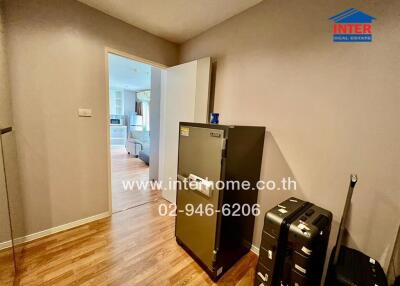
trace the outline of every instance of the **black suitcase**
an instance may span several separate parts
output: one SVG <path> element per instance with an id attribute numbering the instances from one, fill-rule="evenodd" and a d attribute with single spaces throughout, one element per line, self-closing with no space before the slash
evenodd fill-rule
<path id="1" fill-rule="evenodd" d="M 326 285 L 333 286 L 353 286 L 357 285 L 362 286 L 387 286 L 388 284 L 384 271 L 378 262 L 361 252 L 354 249 L 342 246 L 340 252 L 337 264 L 333 265 L 331 260 L 329 268 Z M 334 253 L 336 248 L 334 248 L 333 253 Z"/>
<path id="2" fill-rule="evenodd" d="M 309 208 L 298 218 L 292 223 L 289 229 L 288 244 L 288 248 L 293 251 L 292 257 L 289 257 L 285 265 L 291 264 L 291 270 L 290 275 L 283 275 L 284 279 L 283 285 L 320 285 L 322 276 L 331 227 L 332 217 L 333 213 L 314 205 Z"/>
<path id="3" fill-rule="evenodd" d="M 272 286 L 291 285 L 295 286 L 312 285 L 319 285 L 322 273 L 327 244 L 329 236 L 332 217 L 331 213 L 312 204 L 295 198 L 290 198 L 267 212 L 264 223 L 264 227 L 260 249 L 260 254 L 256 274 L 255 285 Z"/>
<path id="4" fill-rule="evenodd" d="M 388 284 L 386 276 L 379 262 L 357 250 L 343 246 L 342 243 L 346 221 L 350 206 L 352 196 L 354 188 L 357 182 L 357 175 L 351 175 L 349 188 L 343 213 L 340 225 L 336 246 L 333 250 L 331 255 L 326 279 L 325 286 L 387 286 Z"/>
<path id="5" fill-rule="evenodd" d="M 293 220 L 297 217 L 307 208 L 311 206 L 311 204 L 295 198 L 290 198 L 275 207 L 266 213 L 259 255 L 259 268 L 264 272 L 257 271 L 256 276 L 259 282 L 256 281 L 255 285 L 259 285 L 264 284 L 265 286 L 276 285 L 283 270 L 284 257 L 283 253 L 287 243 L 288 228 Z"/>

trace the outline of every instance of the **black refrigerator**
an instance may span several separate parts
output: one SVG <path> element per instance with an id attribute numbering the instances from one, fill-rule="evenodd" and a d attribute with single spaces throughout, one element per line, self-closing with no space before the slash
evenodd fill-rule
<path id="1" fill-rule="evenodd" d="M 175 232 L 177 241 L 200 265 L 208 274 L 215 281 L 242 256 L 250 250 L 252 243 L 254 223 L 254 219 L 257 214 L 257 182 L 259 181 L 265 133 L 265 127 L 219 125 L 181 122 L 179 126 L 179 143 L 177 181 L 177 211 Z"/>

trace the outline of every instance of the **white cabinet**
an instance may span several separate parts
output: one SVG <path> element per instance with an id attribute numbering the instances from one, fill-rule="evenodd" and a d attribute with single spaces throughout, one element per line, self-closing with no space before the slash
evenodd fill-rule
<path id="1" fill-rule="evenodd" d="M 127 126 L 115 125 L 110 125 L 110 135 L 111 145 L 124 145 L 126 144 L 127 136 Z"/>
<path id="2" fill-rule="evenodd" d="M 109 92 L 110 99 L 109 97 L 110 103 L 109 102 L 110 109 L 110 114 L 115 115 L 124 115 L 124 99 L 123 90 L 115 89 L 110 89 L 110 94 Z"/>

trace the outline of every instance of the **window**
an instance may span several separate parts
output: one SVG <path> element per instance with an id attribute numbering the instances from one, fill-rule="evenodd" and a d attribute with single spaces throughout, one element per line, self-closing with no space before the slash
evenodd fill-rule
<path id="1" fill-rule="evenodd" d="M 150 131 L 150 109 L 149 111 L 150 105 L 151 90 L 147 90 L 145 91 L 141 91 L 136 93 L 136 97 L 138 101 L 140 101 L 142 106 L 143 124 L 143 130 L 146 131 Z"/>

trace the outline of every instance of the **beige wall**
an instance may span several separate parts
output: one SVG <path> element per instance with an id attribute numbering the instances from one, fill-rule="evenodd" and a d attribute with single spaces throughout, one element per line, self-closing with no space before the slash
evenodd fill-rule
<path id="1" fill-rule="evenodd" d="M 7 202 L 6 183 L 4 169 L 6 170 L 8 190 L 8 197 L 12 222 L 12 227 L 16 236 L 20 235 L 23 231 L 24 225 L 22 203 L 20 196 L 19 185 L 17 157 L 15 139 L 15 134 L 13 132 L 2 135 L 2 142 L 5 165 L 3 165 L 2 155 L 0 158 L 0 242 L 9 241 L 11 238 L 9 223 L 9 211 Z M 13 121 L 11 109 L 11 99 L 9 87 L 9 78 L 7 60 L 7 56 L 5 44 L 5 29 L 4 24 L 3 1 L 0 0 L 0 128 L 8 127 L 13 125 Z"/>
<path id="2" fill-rule="evenodd" d="M 400 219 L 400 160 L 399 156 L 400 128 L 400 28 L 400 1 L 330 1 L 305 0 L 295 1 L 268 0 L 190 40 L 181 46 L 181 63 L 210 55 L 215 61 L 214 68 L 216 72 L 214 110 L 221 113 L 221 123 L 260 125 L 266 126 L 270 132 L 266 141 L 262 171 L 262 179 L 279 179 L 283 176 L 294 175 L 300 187 L 297 192 L 261 192 L 259 199 L 264 211 L 293 194 L 333 211 L 335 222 L 331 242 L 335 240 L 338 222 L 344 205 L 350 172 L 358 172 L 359 180 L 353 199 L 353 205 L 349 227 L 351 237 L 349 243 L 376 258 L 387 268 Z M 374 39 L 373 43 L 332 43 L 332 25 L 327 18 L 351 7 L 358 8 L 377 18 L 373 28 Z M 259 244 L 263 217 L 258 217 L 256 224 L 254 243 Z"/>
<path id="3" fill-rule="evenodd" d="M 6 0 L 6 22 L 14 116 L 20 163 L 22 194 L 24 202 L 26 235 L 108 211 L 107 154 L 106 138 L 107 126 L 106 118 L 107 102 L 104 48 L 109 47 L 133 54 L 166 65 L 174 65 L 177 61 L 177 46 L 72 0 Z M 93 118 L 78 118 L 77 111 L 79 107 L 92 108 Z"/>
<path id="4" fill-rule="evenodd" d="M 0 128 L 3 127 L 3 128 L 12 124 L 12 118 L 10 110 L 11 108 L 11 103 L 9 91 L 8 79 L 7 60 L 5 46 L 5 36 L 3 6 L 2 1 L 0 1 Z"/>
<path id="5" fill-rule="evenodd" d="M 7 82 L 7 75 L 6 59 L 4 41 L 4 32 L 2 4 L 0 0 L 0 128 L 3 128 L 10 124 L 11 120 L 11 115 L 9 112 L 10 106 L 10 99 L 8 91 Z M 2 157 L 0 153 L 0 243 L 11 239 L 10 227 L 9 226 L 8 209 L 3 169 Z"/>

